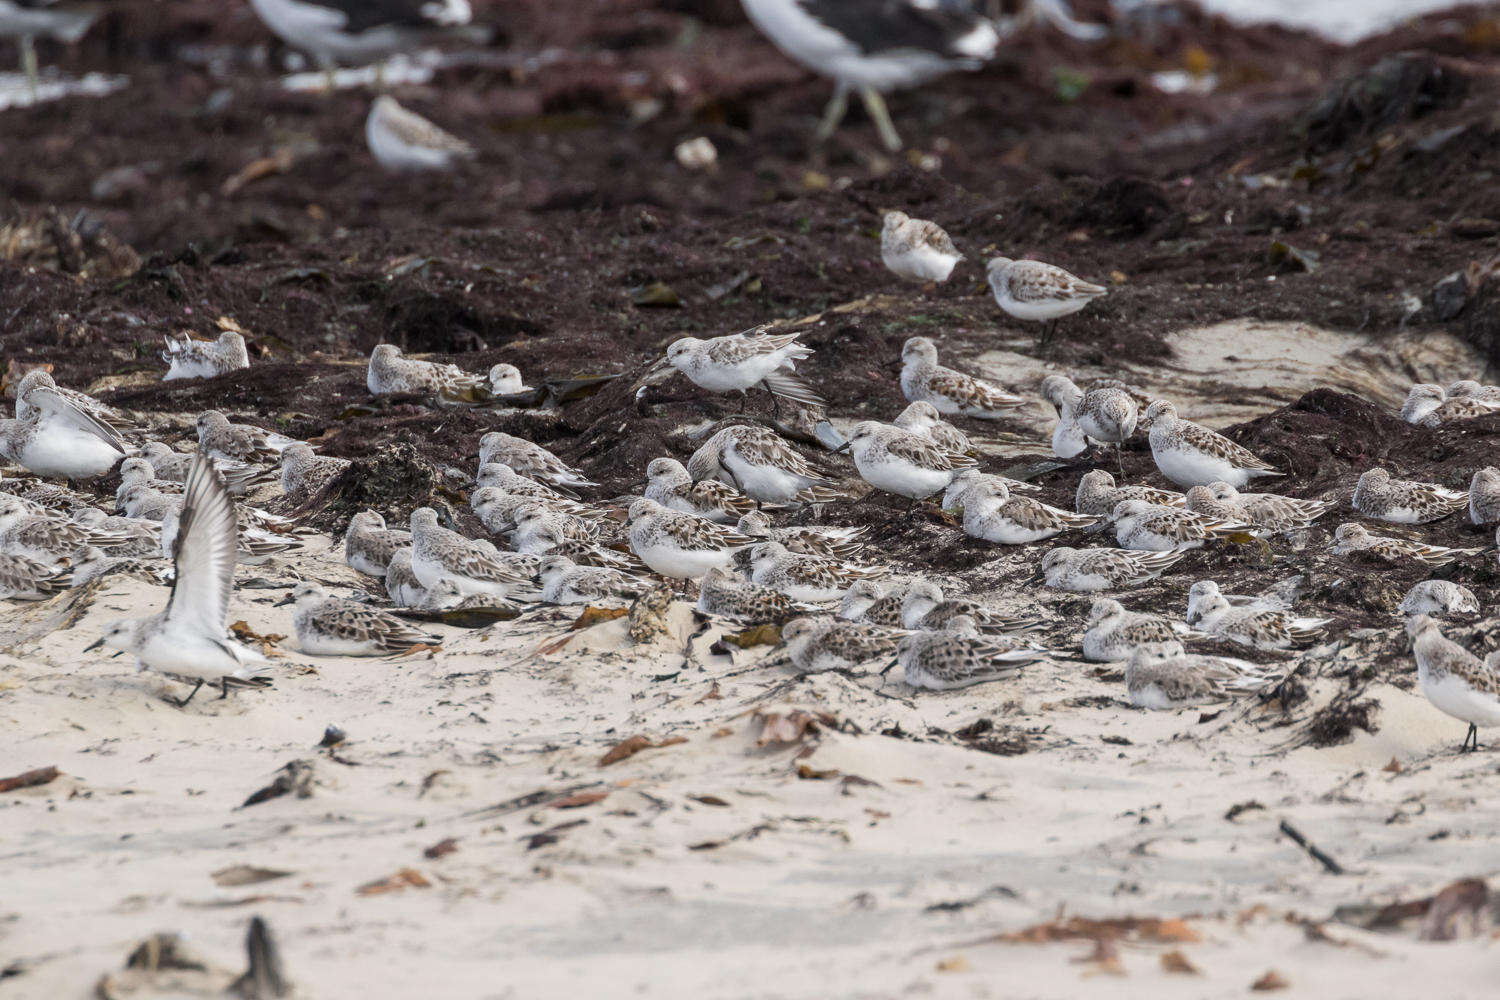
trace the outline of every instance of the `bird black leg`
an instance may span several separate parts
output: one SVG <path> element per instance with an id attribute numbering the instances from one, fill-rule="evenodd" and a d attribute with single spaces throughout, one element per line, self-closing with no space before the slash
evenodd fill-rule
<path id="1" fill-rule="evenodd" d="M 1477 751 L 1479 748 L 1477 726 L 1471 722 L 1464 741 L 1460 749 L 1461 753 Z"/>
<path id="2" fill-rule="evenodd" d="M 779 401 L 777 396 L 773 392 L 771 396 L 773 411 L 773 419 L 779 419 Z"/>
<path id="3" fill-rule="evenodd" d="M 742 399 L 741 406 L 738 412 L 741 414 L 745 413 L 748 403 L 748 395 L 742 392 Z"/>
<path id="4" fill-rule="evenodd" d="M 185 708 L 197 693 L 204 683 L 203 679 L 199 679 L 195 687 L 185 698 L 174 701 L 177 708 Z"/>
<path id="5" fill-rule="evenodd" d="M 228 677 L 226 674 L 221 680 L 221 691 L 220 700 L 224 700 L 228 698 L 229 685 L 228 684 Z"/>

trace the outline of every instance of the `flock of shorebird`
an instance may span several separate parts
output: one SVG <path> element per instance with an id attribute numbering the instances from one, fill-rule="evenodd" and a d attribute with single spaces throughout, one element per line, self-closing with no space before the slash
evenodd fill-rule
<path id="1" fill-rule="evenodd" d="M 392 611 L 303 582 L 289 594 L 300 648 L 315 655 L 374 655 L 433 645 L 440 640 L 393 612 L 526 603 L 587 604 L 629 601 L 655 589 L 651 574 L 697 589 L 697 609 L 707 616 L 780 624 L 784 654 L 801 671 L 850 670 L 883 660 L 900 664 L 908 686 L 942 690 L 1005 679 L 1049 653 L 1033 638 L 1043 621 L 866 562 L 861 528 L 777 523 L 785 514 L 883 492 L 912 504 L 937 499 L 966 535 L 999 545 L 1026 546 L 1066 534 L 1113 533 L 1113 547 L 1052 546 L 1040 555 L 1035 580 L 1054 590 L 1097 595 L 1079 643 L 1085 660 L 1125 662 L 1125 686 L 1134 704 L 1159 710 L 1223 699 L 1274 681 L 1267 669 L 1237 658 L 1190 654 L 1183 643 L 1208 636 L 1267 651 L 1306 647 L 1323 640 L 1330 620 L 1296 615 L 1298 577 L 1253 597 L 1223 594 L 1211 580 L 1192 585 L 1182 621 L 1131 611 L 1107 595 L 1153 580 L 1197 547 L 1223 539 L 1272 541 L 1296 536 L 1336 508 L 1336 501 L 1247 491 L 1250 483 L 1283 475 L 1259 456 L 1122 381 L 1104 379 L 1081 386 L 1059 373 L 1043 380 L 1039 395 L 1056 409 L 1053 453 L 1094 467 L 1143 429 L 1165 486 L 1120 483 L 1102 467 L 1082 472 L 1071 512 L 1040 501 L 1035 485 L 982 471 L 969 437 L 945 418 L 999 419 L 1029 402 L 1015 391 L 940 363 L 934 342 L 915 336 L 903 346 L 900 385 L 910 405 L 890 422 L 858 420 L 837 436 L 865 490 L 813 461 L 766 423 L 728 423 L 683 460 L 662 456 L 647 464 L 639 495 L 584 500 L 598 485 L 541 445 L 497 430 L 481 437 L 469 503 L 487 537 L 468 538 L 433 507 L 416 508 L 404 528 L 389 527 L 376 510 L 354 516 L 342 542 L 347 565 L 382 582 Z M 276 488 L 304 509 L 351 466 L 303 443 L 210 410 L 197 416 L 194 450 L 181 451 L 133 432 L 129 417 L 35 369 L 16 385 L 16 419 L 0 423 L 0 454 L 42 479 L 6 479 L 0 498 L 0 594 L 35 600 L 110 571 L 166 578 L 151 557 L 173 559 L 172 593 L 159 615 L 110 624 L 96 642 L 134 655 L 142 666 L 222 688 L 255 683 L 263 658 L 224 631 L 234 565 L 271 560 L 299 547 L 295 523 L 236 498 Z M 710 394 L 765 392 L 789 406 L 822 410 L 823 400 L 795 369 L 811 352 L 795 332 L 764 328 L 734 335 L 674 341 L 640 381 L 680 374 Z M 1442 636 L 1433 617 L 1478 612 L 1476 595 L 1449 581 L 1426 580 L 1405 598 L 1423 688 L 1436 706 L 1472 725 L 1465 745 L 1477 745 L 1477 726 L 1500 725 L 1500 673 Z M 1352 507 L 1367 520 L 1419 526 L 1464 510 L 1477 525 L 1500 524 L 1500 469 L 1482 469 L 1465 492 L 1396 478 L 1378 467 L 1359 476 Z M 529 390 L 516 367 L 500 364 L 484 374 L 404 356 L 394 345 L 379 345 L 368 358 L 367 387 L 373 395 L 414 397 L 436 405 L 470 405 Z M 1043 262 L 999 260 L 987 267 L 998 305 L 1014 316 L 1050 324 L 1106 291 Z M 951 240 L 935 225 L 890 212 L 881 251 L 892 272 L 913 281 L 943 281 L 959 258 Z M 243 335 L 230 329 L 212 341 L 167 338 L 165 378 L 212 378 L 249 365 Z M 1438 566 L 1483 552 L 1376 535 L 1351 521 L 1334 531 L 1332 552 Z M 1500 408 L 1500 388 L 1462 382 L 1446 388 L 1415 386 L 1403 414 L 1412 422 L 1460 419 Z M 96 478 L 119 466 L 114 511 L 55 481 Z"/>

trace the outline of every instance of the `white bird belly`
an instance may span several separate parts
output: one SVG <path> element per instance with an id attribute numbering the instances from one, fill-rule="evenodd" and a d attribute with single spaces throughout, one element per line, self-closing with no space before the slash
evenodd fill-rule
<path id="1" fill-rule="evenodd" d="M 1441 711 L 1457 719 L 1483 727 L 1500 726 L 1500 699 L 1476 691 L 1466 682 L 1450 674 L 1435 681 L 1426 676 L 1422 680 L 1422 690 L 1432 704 Z"/>
<path id="2" fill-rule="evenodd" d="M 1222 481 L 1237 488 L 1245 486 L 1248 478 L 1244 471 L 1225 460 L 1214 458 L 1196 450 L 1187 450 L 1171 448 L 1158 448 L 1153 442 L 1152 451 L 1156 464 L 1164 476 L 1180 486 L 1189 487 Z"/>
<path id="3" fill-rule="evenodd" d="M 242 678 L 249 677 L 248 667 L 265 662 L 264 657 L 226 637 L 215 641 L 207 637 L 182 630 L 170 628 L 149 638 L 135 653 L 139 661 L 152 670 L 208 681 L 215 681 L 227 676 Z"/>
<path id="4" fill-rule="evenodd" d="M 21 464 L 37 475 L 47 478 L 85 478 L 103 475 L 125 456 L 97 436 L 69 427 L 52 424 L 39 429 L 17 457 Z"/>
<path id="5" fill-rule="evenodd" d="M 861 476 L 871 485 L 878 489 L 911 499 L 923 499 L 945 489 L 952 482 L 953 472 L 925 469 L 904 462 L 890 461 L 865 462 L 856 455 L 856 465 Z"/>

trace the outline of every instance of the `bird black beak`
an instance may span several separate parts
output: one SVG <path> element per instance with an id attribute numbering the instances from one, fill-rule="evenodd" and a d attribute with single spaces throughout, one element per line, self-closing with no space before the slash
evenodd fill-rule
<path id="1" fill-rule="evenodd" d="M 281 600 L 274 603 L 273 608 L 295 603 L 295 599 L 292 594 L 289 594 Z"/>
<path id="2" fill-rule="evenodd" d="M 84 648 L 84 652 L 95 650 L 103 646 L 105 641 L 103 636 Z"/>
<path id="3" fill-rule="evenodd" d="M 846 440 L 843 444 L 833 450 L 835 454 L 849 451 L 852 446 L 852 442 Z"/>

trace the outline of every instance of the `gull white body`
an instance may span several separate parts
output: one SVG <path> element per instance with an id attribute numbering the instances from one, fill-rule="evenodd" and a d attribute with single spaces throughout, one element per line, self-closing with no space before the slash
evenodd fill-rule
<path id="1" fill-rule="evenodd" d="M 289 44 L 308 51 L 325 65 L 335 62 L 364 63 L 384 58 L 405 47 L 409 32 L 393 26 L 378 26 L 354 35 L 345 31 L 346 16 L 337 10 L 295 0 L 250 0 L 252 7 L 269 29 Z M 435 0 L 423 11 L 434 27 L 467 24 L 472 16 L 467 0 Z"/>

